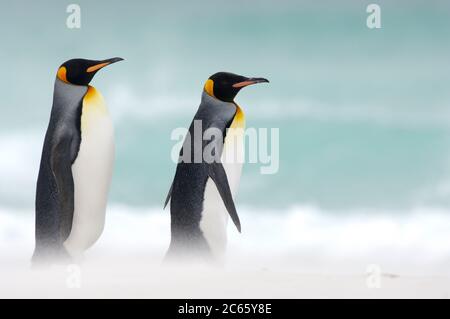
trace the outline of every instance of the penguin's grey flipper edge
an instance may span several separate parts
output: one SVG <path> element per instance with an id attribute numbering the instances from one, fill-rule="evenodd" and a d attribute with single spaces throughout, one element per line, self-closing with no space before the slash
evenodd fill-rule
<path id="1" fill-rule="evenodd" d="M 59 224 L 61 240 L 63 242 L 67 239 L 71 231 L 73 219 L 74 207 L 74 184 L 71 166 L 72 166 L 71 154 L 72 138 L 69 134 L 65 134 L 59 137 L 52 149 L 50 160 L 51 168 L 56 183 L 60 209 L 60 222 Z"/>
<path id="2" fill-rule="evenodd" d="M 171 197 L 171 195 L 173 187 L 173 181 L 171 185 L 165 201 L 163 209 L 165 209 Z"/>
<path id="3" fill-rule="evenodd" d="M 209 175 L 216 185 L 220 195 L 231 218 L 237 228 L 240 233 L 241 231 L 241 226 L 240 222 L 235 206 L 233 199 L 225 170 L 221 162 L 210 163 Z"/>

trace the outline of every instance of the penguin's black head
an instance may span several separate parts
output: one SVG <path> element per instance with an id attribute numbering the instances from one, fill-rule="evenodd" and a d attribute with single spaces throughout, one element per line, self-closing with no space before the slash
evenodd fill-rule
<path id="1" fill-rule="evenodd" d="M 226 72 L 218 72 L 211 76 L 207 81 L 204 88 L 207 93 L 211 96 L 215 97 L 222 101 L 229 102 L 233 102 L 234 98 L 243 87 L 254 84 L 258 83 L 269 82 L 266 78 L 250 78 L 235 74 Z"/>
<path id="2" fill-rule="evenodd" d="M 76 85 L 88 85 L 96 73 L 98 71 L 104 67 L 113 63 L 118 62 L 124 59 L 116 57 L 114 58 L 103 60 L 72 59 L 67 61 L 58 68 L 57 77 L 64 82 Z"/>

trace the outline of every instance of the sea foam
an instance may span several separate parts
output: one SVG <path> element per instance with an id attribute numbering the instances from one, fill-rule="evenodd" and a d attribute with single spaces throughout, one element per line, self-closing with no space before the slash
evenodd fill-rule
<path id="1" fill-rule="evenodd" d="M 279 266 L 314 272 L 365 272 L 369 266 L 375 265 L 386 273 L 417 274 L 448 274 L 450 262 L 450 242 L 448 232 L 450 221 L 450 213 L 444 210 L 435 208 L 419 207 L 407 213 L 361 210 L 344 213 L 323 211 L 314 206 L 298 205 L 284 211 L 259 210 L 249 207 L 242 207 L 238 209 L 242 225 L 241 235 L 230 222 L 227 264 L 251 265 L 256 263 L 262 267 Z M 170 222 L 169 211 L 158 208 L 139 208 L 122 205 L 111 205 L 108 209 L 104 233 L 100 239 L 86 254 L 86 259 L 99 257 L 120 258 L 127 256 L 150 256 L 162 261 L 170 240 Z M 13 210 L 2 208 L 0 212 L 0 258 L 4 261 L 11 259 L 28 260 L 32 253 L 34 242 L 34 212 Z"/>

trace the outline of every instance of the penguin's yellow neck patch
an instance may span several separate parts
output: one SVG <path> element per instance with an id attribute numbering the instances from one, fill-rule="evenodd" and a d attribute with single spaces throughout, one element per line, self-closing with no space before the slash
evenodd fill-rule
<path id="1" fill-rule="evenodd" d="M 100 92 L 92 86 L 88 86 L 88 89 L 83 99 L 82 113 L 81 122 L 81 128 L 82 132 L 86 132 L 89 128 L 90 123 L 92 123 L 92 119 L 105 116 L 108 112 L 104 99 Z"/>
<path id="2" fill-rule="evenodd" d="M 69 82 L 67 79 L 67 71 L 66 67 L 63 66 L 59 68 L 57 74 L 58 79 L 59 79 L 64 82 L 66 83 L 70 83 Z"/>
<path id="3" fill-rule="evenodd" d="M 236 113 L 232 122 L 230 126 L 231 129 L 244 129 L 245 127 L 245 115 L 243 111 L 240 106 L 235 103 L 236 109 Z"/>
<path id="4" fill-rule="evenodd" d="M 215 97 L 213 87 L 214 89 L 214 81 L 210 79 L 208 79 L 205 84 L 204 87 L 204 89 L 210 96 Z"/>
<path id="5" fill-rule="evenodd" d="M 236 113 L 230 126 L 227 130 L 227 134 L 225 139 L 224 146 L 223 160 L 227 163 L 243 163 L 244 145 L 245 116 L 241 108 L 235 103 L 236 109 Z"/>

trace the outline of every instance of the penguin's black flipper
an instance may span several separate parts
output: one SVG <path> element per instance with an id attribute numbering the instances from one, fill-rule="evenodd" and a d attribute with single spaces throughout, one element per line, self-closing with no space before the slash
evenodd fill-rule
<path id="1" fill-rule="evenodd" d="M 173 181 L 171 185 L 165 201 L 163 209 L 165 209 L 171 197 L 172 190 L 173 186 Z"/>
<path id="2" fill-rule="evenodd" d="M 209 170 L 209 174 L 211 178 L 215 183 L 221 197 L 230 216 L 233 221 L 239 232 L 241 232 L 241 226 L 239 218 L 235 207 L 230 188 L 225 170 L 221 162 L 215 162 L 208 165 L 210 166 Z"/>
<path id="3" fill-rule="evenodd" d="M 72 166 L 71 152 L 72 144 L 72 137 L 68 134 L 59 137 L 52 148 L 50 159 L 51 168 L 56 184 L 58 196 L 59 210 L 59 226 L 62 243 L 67 239 L 71 231 L 74 211 L 74 184 L 71 166 Z"/>

